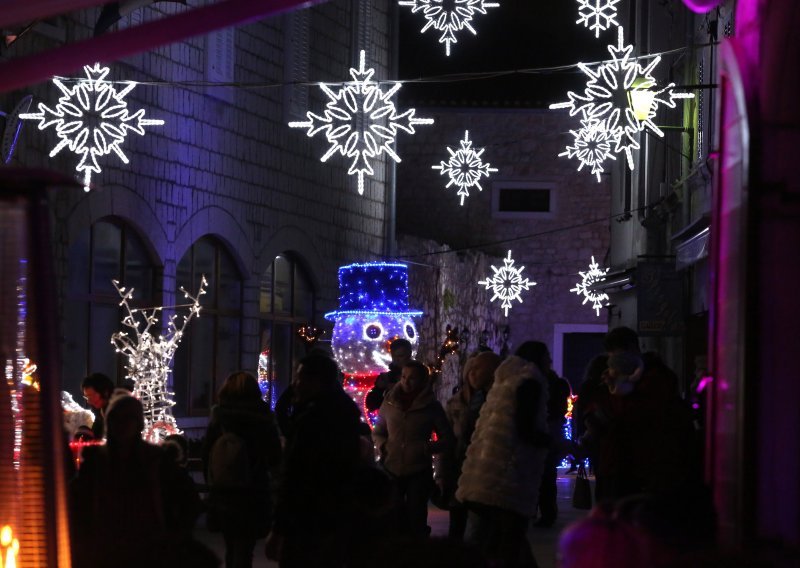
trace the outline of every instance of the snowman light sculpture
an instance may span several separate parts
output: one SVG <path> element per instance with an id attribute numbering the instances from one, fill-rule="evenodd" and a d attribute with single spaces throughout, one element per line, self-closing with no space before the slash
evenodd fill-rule
<path id="1" fill-rule="evenodd" d="M 408 268 L 406 264 L 378 262 L 346 265 L 339 268 L 340 310 L 325 314 L 325 318 L 335 322 L 332 338 L 332 348 L 335 358 L 346 377 L 345 388 L 367 415 L 364 405 L 364 398 L 379 374 L 388 370 L 391 357 L 389 350 L 390 343 L 397 338 L 407 339 L 412 345 L 412 353 L 415 353 L 419 340 L 413 317 L 421 316 L 423 312 L 408 309 Z"/>

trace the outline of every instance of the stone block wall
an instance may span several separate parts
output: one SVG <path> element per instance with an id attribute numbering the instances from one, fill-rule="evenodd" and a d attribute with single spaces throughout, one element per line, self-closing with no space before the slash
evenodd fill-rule
<path id="1" fill-rule="evenodd" d="M 346 174 L 350 163 L 337 154 L 324 163 L 319 160 L 329 147 L 321 134 L 309 139 L 303 129 L 290 129 L 286 122 L 293 119 L 285 108 L 288 72 L 286 68 L 290 13 L 234 29 L 234 86 L 196 86 L 206 79 L 206 58 L 209 51 L 205 37 L 197 37 L 108 64 L 110 81 L 142 81 L 126 98 L 130 109 L 145 109 L 147 118 L 164 119 L 165 125 L 148 127 L 144 136 L 130 134 L 122 147 L 131 163 L 125 165 L 114 155 L 104 157 L 101 173 L 92 175 L 97 189 L 85 194 L 81 189 L 54 190 L 52 197 L 59 293 L 64 304 L 70 246 L 97 221 L 112 215 L 133 227 L 149 248 L 162 276 L 155 286 L 163 305 L 175 304 L 176 265 L 197 239 L 212 234 L 224 243 L 242 273 L 244 291 L 240 365 L 254 372 L 259 350 L 258 309 L 259 280 L 278 253 L 289 252 L 301 260 L 315 285 L 317 325 L 325 323 L 321 314 L 338 306 L 337 266 L 351 262 L 373 260 L 384 253 L 388 164 L 385 158 L 373 161 L 375 176 L 366 179 L 364 194 L 359 196 L 355 177 Z M 375 68 L 375 80 L 389 79 L 392 24 L 389 0 L 334 0 L 309 9 L 307 20 L 308 53 L 307 70 L 308 109 L 321 114 L 328 99 L 314 83 L 351 80 L 349 69 L 357 66 L 359 49 L 367 49 L 367 66 Z M 65 150 L 53 158 L 47 156 L 57 141 L 52 130 L 38 131 L 33 123 L 26 123 L 12 165 L 49 168 L 66 173 L 73 172 L 80 158 Z M 60 19 L 68 43 L 90 37 L 100 6 Z M 0 97 L 0 108 L 9 109 L 26 93 L 54 108 L 60 92 L 49 82 Z M 60 43 L 32 31 L 3 53 L 4 58 L 20 57 Z M 136 10 L 145 22 L 186 9 L 178 4 L 159 3 Z M 358 45 L 362 33 L 354 33 L 353 26 L 369 32 L 370 44 Z M 74 332 L 62 322 L 62 336 Z"/>
<path id="2" fill-rule="evenodd" d="M 482 345 L 498 353 L 505 353 L 514 346 L 503 338 L 508 325 L 500 311 L 491 303 L 485 289 L 475 285 L 474 274 L 490 270 L 489 265 L 500 261 L 481 252 L 471 251 L 460 254 L 453 253 L 448 245 L 442 245 L 434 241 L 402 234 L 398 240 L 398 255 L 409 263 L 409 296 L 411 306 L 424 312 L 417 322 L 420 341 L 417 358 L 427 364 L 435 363 L 439 350 L 445 339 L 447 326 L 458 329 L 460 339 L 458 352 L 447 357 L 442 369 L 441 379 L 435 386 L 437 396 L 442 403 L 446 402 L 459 382 L 464 361 Z"/>
<path id="3" fill-rule="evenodd" d="M 605 175 L 600 183 L 585 169 L 578 173 L 576 161 L 557 156 L 572 139 L 568 131 L 578 126 L 567 112 L 536 109 L 434 108 L 417 109 L 419 113 L 436 119 L 435 128 L 421 131 L 412 140 L 400 140 L 399 152 L 403 160 L 397 171 L 397 233 L 433 240 L 456 250 L 443 256 L 485 254 L 493 262 L 473 265 L 453 287 L 459 296 L 482 302 L 487 302 L 490 292 L 477 285 L 477 281 L 493 274 L 488 265 L 502 266 L 502 259 L 510 249 L 516 266 L 524 266 L 523 276 L 538 283 L 522 295 L 523 303 L 514 302 L 506 319 L 497 303 L 487 305 L 500 327 L 509 326 L 511 346 L 533 339 L 547 343 L 553 349 L 555 324 L 597 324 L 606 322 L 605 310 L 598 318 L 588 304 L 582 305 L 583 298 L 570 291 L 580 280 L 579 271 L 587 271 L 592 255 L 602 267 L 608 253 L 609 239 L 610 183 Z M 467 129 L 475 150 L 484 149 L 481 159 L 499 171 L 479 180 L 484 190 L 471 189 L 464 205 L 460 207 L 455 185 L 445 189 L 449 179 L 430 167 L 449 159 L 448 147 L 457 151 Z M 551 187 L 551 213 L 534 213 L 525 218 L 507 218 L 493 212 L 492 197 L 500 183 L 541 183 Z"/>

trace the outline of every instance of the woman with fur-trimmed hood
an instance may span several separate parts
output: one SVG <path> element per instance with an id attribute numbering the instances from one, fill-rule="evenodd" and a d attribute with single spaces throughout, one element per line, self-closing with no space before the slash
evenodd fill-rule
<path id="1" fill-rule="evenodd" d="M 511 356 L 502 363 L 495 372 L 493 385 L 481 410 L 459 479 L 456 497 L 471 509 L 467 530 L 467 540 L 480 547 L 490 560 L 496 560 L 514 566 L 535 565 L 526 540 L 526 532 L 529 518 L 536 514 L 539 488 L 550 439 L 548 432 L 546 404 L 548 396 L 546 380 L 535 364 L 517 356 Z"/>

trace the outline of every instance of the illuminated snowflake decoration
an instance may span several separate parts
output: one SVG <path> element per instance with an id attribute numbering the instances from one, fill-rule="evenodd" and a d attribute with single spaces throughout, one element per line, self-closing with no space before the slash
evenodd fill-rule
<path id="1" fill-rule="evenodd" d="M 620 26 L 616 20 L 617 12 L 617 5 L 620 0 L 578 0 L 579 6 L 579 19 L 575 22 L 581 24 L 595 32 L 596 38 L 599 37 L 600 32 L 608 29 L 613 26 Z"/>
<path id="2" fill-rule="evenodd" d="M 504 260 L 504 266 L 500 268 L 490 266 L 494 273 L 492 277 L 478 282 L 478 284 L 484 285 L 487 290 L 492 289 L 493 295 L 490 301 L 493 301 L 499 298 L 506 317 L 508 316 L 508 311 L 512 306 L 512 300 L 516 300 L 522 304 L 521 291 L 530 289 L 530 286 L 535 286 L 536 282 L 531 281 L 526 278 L 522 279 L 522 272 L 525 266 L 514 267 L 514 261 L 511 257 L 511 250 L 509 250 L 508 255 Z"/>
<path id="3" fill-rule="evenodd" d="M 133 394 L 143 405 L 145 421 L 143 438 L 152 443 L 160 443 L 168 435 L 181 433 L 171 411 L 174 393 L 168 391 L 169 366 L 189 321 L 200 314 L 200 296 L 206 293 L 207 281 L 202 275 L 199 290 L 194 296 L 181 287 L 184 296 L 192 302 L 175 308 L 186 307 L 190 310 L 179 319 L 175 312 L 167 320 L 167 329 L 164 335 L 153 335 L 164 307 L 141 309 L 130 308 L 134 288 L 127 290 L 114 279 L 113 284 L 122 299 L 120 303 L 126 313 L 122 321 L 123 326 L 133 330 L 133 334 L 123 331 L 112 334 L 111 341 L 117 351 L 127 355 L 126 376 L 134 382 Z"/>
<path id="4" fill-rule="evenodd" d="M 500 3 L 483 0 L 401 0 L 397 5 L 410 7 L 413 14 L 422 11 L 427 22 L 421 30 L 422 34 L 432 27 L 436 30 L 442 32 L 438 42 L 445 44 L 446 55 L 450 56 L 451 44 L 457 43 L 456 33 L 466 28 L 474 35 L 478 35 L 471 22 L 476 14 L 487 15 L 487 8 L 498 8 Z"/>
<path id="5" fill-rule="evenodd" d="M 391 98 L 402 85 L 397 82 L 385 93 L 373 79 L 374 69 L 365 69 L 365 51 L 360 52 L 360 69 L 349 69 L 353 81 L 344 84 L 338 92 L 323 84 L 319 86 L 330 99 L 323 115 L 307 112 L 307 121 L 288 123 L 291 128 L 307 128 L 307 134 L 310 138 L 323 131 L 330 147 L 320 160 L 325 163 L 332 155 L 338 153 L 352 160 L 348 174 L 358 176 L 358 192 L 363 195 L 365 174 L 371 176 L 374 172 L 371 161 L 385 153 L 398 163 L 402 161 L 392 148 L 399 130 L 414 135 L 416 125 L 433 123 L 433 119 L 416 117 L 414 108 L 399 114 Z"/>
<path id="6" fill-rule="evenodd" d="M 460 141 L 461 148 L 455 151 L 448 147 L 447 149 L 450 154 L 449 162 L 441 161 L 439 165 L 431 168 L 439 170 L 441 175 L 447 175 L 451 178 L 445 188 L 455 185 L 459 187 L 457 194 L 462 198 L 459 204 L 463 206 L 465 198 L 469 196 L 469 188 L 474 187 L 482 191 L 479 181 L 482 175 L 488 178 L 490 173 L 498 172 L 497 168 L 491 168 L 489 163 L 483 164 L 482 159 L 483 149 L 477 152 L 472 147 L 472 143 L 469 139 L 469 132 L 465 131 L 464 140 Z"/>
<path id="7" fill-rule="evenodd" d="M 601 136 L 613 142 L 615 154 L 625 152 L 629 169 L 634 169 L 632 151 L 639 149 L 638 134 L 646 129 L 661 137 L 665 134 L 654 122 L 659 106 L 663 105 L 669 108 L 675 108 L 677 99 L 693 98 L 692 93 L 673 92 L 674 82 L 658 90 L 652 72 L 661 60 L 660 56 L 656 56 L 645 66 L 641 65 L 636 58 L 632 57 L 633 45 L 624 46 L 623 27 L 618 27 L 618 44 L 607 47 L 613 59 L 603 63 L 594 70 L 581 62 L 578 67 L 589 77 L 584 94 L 568 91 L 568 101 L 550 105 L 551 109 L 568 108 L 571 116 L 580 115 L 586 130 L 581 136 L 585 139 L 589 137 L 588 129 L 598 129 L 606 132 Z M 638 92 L 651 100 L 645 117 L 637 118 L 628 100 Z M 563 155 L 580 158 L 579 153 L 568 149 Z M 592 165 L 593 173 L 597 174 L 597 167 L 595 163 L 588 164 L 581 159 L 582 165 Z M 595 139 L 601 134 L 592 132 Z"/>
<path id="8" fill-rule="evenodd" d="M 604 281 L 609 269 L 600 269 L 593 256 L 592 257 L 588 272 L 579 272 L 582 279 L 574 288 L 570 289 L 570 292 L 574 292 L 579 295 L 583 295 L 584 299 L 582 305 L 592 301 L 592 308 L 596 311 L 596 315 L 599 317 L 601 308 L 608 303 L 609 297 L 606 293 L 599 292 L 592 290 L 592 287 L 599 282 Z"/>
<path id="9" fill-rule="evenodd" d="M 558 155 L 570 158 L 577 158 L 580 162 L 578 172 L 587 165 L 600 183 L 600 174 L 604 171 L 603 164 L 606 159 L 616 159 L 612 152 L 613 137 L 609 131 L 601 127 L 599 122 L 583 121 L 581 130 L 571 130 L 570 134 L 574 137 L 574 146 L 567 146 L 565 151 Z"/>
<path id="10" fill-rule="evenodd" d="M 113 84 L 105 80 L 110 69 L 97 64 L 83 67 L 88 79 L 80 79 L 70 88 L 63 83 L 61 78 L 53 78 L 53 83 L 63 92 L 54 110 L 40 102 L 38 107 L 39 112 L 21 114 L 19 118 L 39 121 L 38 128 L 42 130 L 52 126 L 60 140 L 48 156 L 53 157 L 66 147 L 81 158 L 76 170 L 83 173 L 84 190 L 89 191 L 92 173 L 100 174 L 101 170 L 98 159 L 113 152 L 127 165 L 129 160 L 120 147 L 130 131 L 143 136 L 145 126 L 164 125 L 164 120 L 145 119 L 143 108 L 130 115 L 125 97 L 138 83 L 126 81 L 124 89 L 117 91 Z"/>

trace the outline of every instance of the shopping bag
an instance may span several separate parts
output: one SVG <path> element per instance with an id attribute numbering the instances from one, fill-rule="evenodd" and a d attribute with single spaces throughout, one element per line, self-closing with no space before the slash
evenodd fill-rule
<path id="1" fill-rule="evenodd" d="M 592 502 L 591 487 L 584 464 L 580 464 L 576 476 L 572 502 L 573 507 L 577 509 L 588 510 L 592 508 Z"/>

